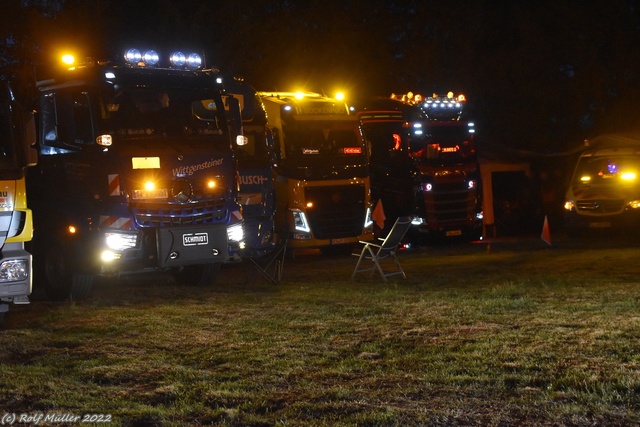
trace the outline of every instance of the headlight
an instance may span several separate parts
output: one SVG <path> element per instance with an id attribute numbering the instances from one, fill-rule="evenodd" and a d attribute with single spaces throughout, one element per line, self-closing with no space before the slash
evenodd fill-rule
<path id="1" fill-rule="evenodd" d="M 106 250 L 101 253 L 101 260 L 106 263 L 108 263 L 112 262 L 121 258 L 121 254 L 115 252 L 111 250 Z"/>
<path id="2" fill-rule="evenodd" d="M 16 259 L 12 260 L 8 260 L 4 261 L 0 264 L 0 282 L 8 282 L 19 281 L 27 279 L 29 274 L 28 264 L 28 260 L 24 259 Z"/>
<path id="3" fill-rule="evenodd" d="M 575 206 L 573 202 L 569 200 L 570 201 L 565 201 L 564 205 L 564 209 L 568 211 L 572 211 Z"/>
<path id="4" fill-rule="evenodd" d="M 123 251 L 127 249 L 136 248 L 138 239 L 138 234 L 136 233 L 107 232 L 105 235 L 105 242 L 107 247 L 115 251 Z"/>
<path id="5" fill-rule="evenodd" d="M 431 183 L 422 183 L 422 191 L 428 192 L 433 190 L 433 184 Z"/>
<path id="6" fill-rule="evenodd" d="M 640 208 L 640 200 L 634 200 L 630 202 L 629 202 L 628 206 L 635 209 Z"/>
<path id="7" fill-rule="evenodd" d="M 233 225 L 232 225 L 227 228 L 228 237 L 229 241 L 240 242 L 244 240 L 244 233 L 243 224 L 241 223 L 237 223 Z"/>
<path id="8" fill-rule="evenodd" d="M 305 232 L 310 234 L 311 230 L 304 212 L 297 210 L 292 210 L 293 217 L 295 230 Z"/>

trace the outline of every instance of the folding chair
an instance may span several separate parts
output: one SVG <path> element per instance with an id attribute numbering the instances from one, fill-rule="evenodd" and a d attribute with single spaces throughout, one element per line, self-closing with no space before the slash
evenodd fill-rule
<path id="1" fill-rule="evenodd" d="M 411 218 L 407 216 L 403 217 L 398 217 L 392 228 L 386 238 L 382 239 L 382 244 L 377 244 L 361 241 L 360 243 L 364 244 L 357 263 L 351 277 L 352 280 L 358 272 L 370 271 L 372 276 L 376 269 L 386 282 L 387 277 L 400 274 L 406 279 L 406 275 L 399 262 L 396 256 L 397 249 L 408 230 L 411 224 Z M 386 273 L 382 270 L 381 261 L 388 258 L 394 262 L 397 270 Z M 364 259 L 373 263 L 368 267 L 359 268 Z M 358 253 L 352 255 L 358 256 Z"/>
<path id="2" fill-rule="evenodd" d="M 285 259 L 286 258 L 287 240 L 275 244 L 271 251 L 259 257 L 250 256 L 248 259 L 258 273 L 271 283 L 277 286 L 281 282 Z"/>

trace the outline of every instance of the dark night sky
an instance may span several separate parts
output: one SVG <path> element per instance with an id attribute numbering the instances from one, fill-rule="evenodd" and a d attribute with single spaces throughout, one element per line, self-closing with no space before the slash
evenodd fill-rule
<path id="1" fill-rule="evenodd" d="M 27 65 L 57 53 L 62 46 L 79 48 L 94 56 L 96 50 L 119 49 L 128 44 L 194 48 L 207 52 L 208 63 L 244 77 L 258 88 L 286 90 L 298 85 L 328 92 L 339 86 L 359 95 L 388 95 L 392 92 L 466 92 L 475 115 L 479 132 L 485 137 L 518 148 L 548 152 L 562 151 L 598 133 L 636 127 L 640 114 L 636 101 L 640 96 L 640 0 L 527 2 L 521 1 L 412 1 L 352 0 L 335 1 L 205 0 L 92 0 L 5 0 L 7 7 L 0 20 L 6 41 L 0 47 L 5 68 L 18 68 L 15 63 Z"/>

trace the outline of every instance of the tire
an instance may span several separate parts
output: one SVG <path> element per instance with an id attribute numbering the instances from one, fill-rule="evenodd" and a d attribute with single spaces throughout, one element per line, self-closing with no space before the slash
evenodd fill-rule
<path id="1" fill-rule="evenodd" d="M 74 273 L 71 277 L 71 284 L 69 294 L 72 300 L 80 300 L 87 299 L 91 294 L 93 290 L 95 280 L 95 276 L 91 274 L 86 274 Z"/>
<path id="2" fill-rule="evenodd" d="M 39 269 L 40 274 L 47 297 L 57 300 L 67 299 L 78 300 L 87 298 L 92 292 L 95 279 L 94 275 L 86 273 L 79 273 L 71 271 L 71 261 L 63 249 L 59 244 L 53 243 L 46 246 L 43 256 L 42 264 Z"/>
<path id="3" fill-rule="evenodd" d="M 173 271 L 173 276 L 176 282 L 182 285 L 203 287 L 211 285 L 215 283 L 221 269 L 221 263 L 208 263 L 210 264 L 205 264 L 182 267 Z"/>

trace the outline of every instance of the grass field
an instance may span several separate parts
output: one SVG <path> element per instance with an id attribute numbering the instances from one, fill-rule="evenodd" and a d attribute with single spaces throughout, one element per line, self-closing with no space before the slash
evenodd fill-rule
<path id="1" fill-rule="evenodd" d="M 244 426 L 517 426 L 631 426 L 640 424 L 640 246 L 561 244 L 550 247 L 537 241 L 437 246 L 402 252 L 400 259 L 409 277 L 386 282 L 365 276 L 349 281 L 356 257 L 325 258 L 317 253 L 303 253 L 285 265 L 283 284 L 275 287 L 241 264 L 224 268 L 218 284 L 210 288 L 180 287 L 162 276 L 102 284 L 90 300 L 79 302 L 34 302 L 30 306 L 12 307 L 0 334 L 0 417 L 105 414 L 112 425 L 137 426 L 231 425 Z"/>

